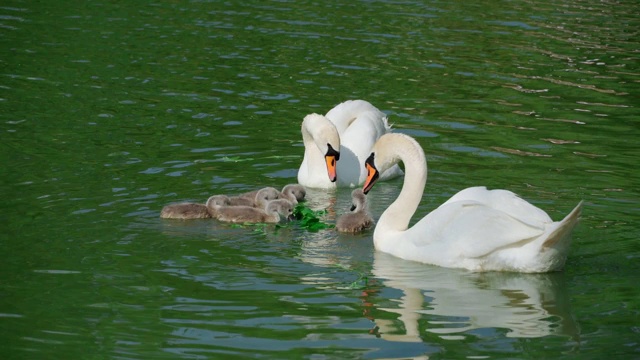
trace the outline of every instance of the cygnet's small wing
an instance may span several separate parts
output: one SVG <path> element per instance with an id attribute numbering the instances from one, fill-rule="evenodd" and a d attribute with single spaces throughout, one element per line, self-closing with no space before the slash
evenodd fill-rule
<path id="1" fill-rule="evenodd" d="M 244 223 L 246 222 L 251 223 L 264 222 L 267 215 L 263 210 L 257 208 L 246 206 L 224 206 L 218 209 L 218 220 L 225 222 L 240 223 Z"/>
<path id="2" fill-rule="evenodd" d="M 373 219 L 365 212 L 352 212 L 341 215 L 336 222 L 336 230 L 342 232 L 354 233 L 359 232 L 365 230 L 373 225 Z"/>
<path id="3" fill-rule="evenodd" d="M 165 206 L 161 211 L 160 216 L 161 218 L 174 219 L 196 219 L 209 218 L 211 217 L 207 209 L 206 205 L 202 204 L 192 203 L 181 203 L 177 204 L 173 204 Z"/>

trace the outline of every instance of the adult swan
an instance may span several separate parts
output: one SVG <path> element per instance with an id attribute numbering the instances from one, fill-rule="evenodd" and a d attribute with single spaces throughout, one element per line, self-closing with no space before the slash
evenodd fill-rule
<path id="1" fill-rule="evenodd" d="M 484 187 L 472 187 L 461 191 L 408 229 L 409 222 L 419 204 L 427 180 L 427 168 L 425 155 L 419 144 L 411 137 L 401 134 L 386 134 L 378 140 L 366 162 L 368 176 L 364 188 L 365 194 L 374 186 L 380 172 L 402 161 L 405 165 L 406 173 L 402 189 L 398 197 L 384 212 L 379 219 L 373 235 L 375 248 L 401 258 L 445 267 L 460 268 L 476 271 L 546 272 L 560 270 L 565 262 L 572 230 L 577 223 L 582 207 L 582 201 L 561 222 L 553 222 L 545 212 L 506 190 L 488 190 Z"/>
<path id="2" fill-rule="evenodd" d="M 373 146 L 380 136 L 391 131 L 385 114 L 368 102 L 363 100 L 350 100 L 342 103 L 330 110 L 325 116 L 317 114 L 307 115 L 303 121 L 301 129 L 305 150 L 303 160 L 298 172 L 298 182 L 302 185 L 314 188 L 333 188 L 337 186 L 356 186 L 364 183 L 367 174 L 364 165 L 364 161 L 370 153 Z M 381 174 L 381 180 L 389 179 L 403 174 L 397 164 Z"/>

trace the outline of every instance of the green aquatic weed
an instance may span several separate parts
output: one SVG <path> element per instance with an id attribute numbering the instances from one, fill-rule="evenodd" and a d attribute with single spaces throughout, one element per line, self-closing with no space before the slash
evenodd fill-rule
<path id="1" fill-rule="evenodd" d="M 322 229 L 331 228 L 334 226 L 326 223 L 325 223 L 320 220 L 320 216 L 321 216 L 327 213 L 327 210 L 313 210 L 308 207 L 303 203 L 298 203 L 295 207 L 293 211 L 293 215 L 299 222 L 301 227 L 305 228 L 310 231 L 317 231 Z"/>

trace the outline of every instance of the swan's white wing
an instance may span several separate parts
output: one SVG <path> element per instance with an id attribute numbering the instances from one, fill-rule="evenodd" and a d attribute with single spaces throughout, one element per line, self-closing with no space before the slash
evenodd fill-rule
<path id="1" fill-rule="evenodd" d="M 485 187 L 480 186 L 464 189 L 456 194 L 443 204 L 444 205 L 460 201 L 474 201 L 482 204 L 490 208 L 504 212 L 521 221 L 534 226 L 539 226 L 540 223 L 549 223 L 553 222 L 546 212 L 524 200 L 511 191 L 499 189 L 495 190 L 489 190 Z"/>
<path id="2" fill-rule="evenodd" d="M 410 230 L 415 247 L 428 246 L 437 251 L 443 252 L 443 256 L 471 258 L 481 257 L 497 250 L 512 246 L 521 246 L 544 233 L 544 223 L 533 224 L 521 221 L 503 212 L 474 201 L 459 201 L 442 205 L 413 226 Z M 423 243 L 425 238 L 432 239 L 427 243 Z"/>
<path id="3" fill-rule="evenodd" d="M 359 115 L 357 119 L 341 134 L 341 146 L 349 148 L 353 152 L 364 162 L 371 152 L 373 146 L 379 137 L 386 133 L 383 120 L 374 112 L 367 112 Z"/>
<path id="4" fill-rule="evenodd" d="M 386 115 L 370 103 L 363 100 L 348 100 L 339 104 L 333 108 L 325 115 L 336 127 L 341 137 L 346 130 L 356 118 L 366 113 L 372 113 L 375 118 L 384 119 Z M 387 124 L 384 120 L 383 123 Z"/>
<path id="5" fill-rule="evenodd" d="M 342 135 L 341 149 L 346 149 L 357 156 L 361 171 L 359 180 L 359 184 L 363 183 L 366 177 L 366 170 L 363 163 L 370 154 L 375 143 L 381 136 L 389 132 L 389 127 L 383 113 L 370 111 L 360 114 L 357 120 L 356 119 Z M 403 172 L 397 164 L 386 170 L 379 176 L 381 181 L 401 176 Z"/>

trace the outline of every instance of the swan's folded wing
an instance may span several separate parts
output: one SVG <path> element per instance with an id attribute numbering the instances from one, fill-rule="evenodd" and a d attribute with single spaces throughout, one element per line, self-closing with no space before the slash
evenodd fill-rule
<path id="1" fill-rule="evenodd" d="M 534 226 L 541 222 L 550 224 L 552 220 L 547 213 L 523 199 L 511 191 L 500 189 L 489 190 L 483 186 L 465 188 L 453 196 L 446 202 L 443 205 L 461 201 L 474 201 L 485 205 L 491 208 L 504 212 L 521 221 Z"/>
<path id="2" fill-rule="evenodd" d="M 384 124 L 380 119 L 376 117 L 374 112 L 367 112 L 359 115 L 345 131 L 340 134 L 341 140 L 341 146 L 349 148 L 352 151 L 363 161 L 368 157 L 373 146 L 380 136 L 384 135 L 386 131 Z"/>
<path id="3" fill-rule="evenodd" d="M 442 244 L 453 257 L 457 255 L 467 258 L 475 258 L 484 256 L 496 250 L 511 246 L 521 246 L 544 233 L 544 224 L 539 222 L 523 222 L 502 211 L 497 210 L 474 201 L 460 201 L 444 205 L 435 210 L 415 225 L 422 226 L 433 234 L 432 239 Z"/>
<path id="4" fill-rule="evenodd" d="M 374 145 L 378 139 L 389 131 L 384 114 L 377 111 L 369 111 L 360 114 L 358 118 L 341 134 L 341 147 L 346 153 L 351 152 L 356 156 L 360 171 L 360 176 L 359 183 L 362 184 L 366 176 L 366 170 L 362 165 L 371 152 Z M 384 171 L 380 176 L 380 180 L 387 180 L 404 174 L 398 165 L 394 166 Z"/>

